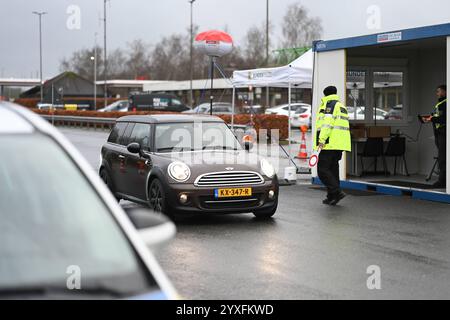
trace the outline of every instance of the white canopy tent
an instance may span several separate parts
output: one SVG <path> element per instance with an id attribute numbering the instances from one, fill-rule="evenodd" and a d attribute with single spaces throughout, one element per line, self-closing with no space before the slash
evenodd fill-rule
<path id="1" fill-rule="evenodd" d="M 288 88 L 289 120 L 291 117 L 291 90 L 292 86 L 299 88 L 312 88 L 314 57 L 312 49 L 311 49 L 288 65 L 280 67 L 255 69 L 251 70 L 234 71 L 232 80 L 233 84 L 233 98 L 232 105 L 233 109 L 232 116 L 232 126 L 234 126 L 235 90 L 236 88 L 253 86 L 251 87 L 281 87 Z M 291 128 L 290 123 L 288 128 L 289 132 L 289 158 L 291 153 Z"/>
<path id="2" fill-rule="evenodd" d="M 313 62 L 313 53 L 311 49 L 290 64 L 285 66 L 272 68 L 263 68 L 259 69 L 235 71 L 233 74 L 233 85 L 236 87 L 246 87 L 250 86 L 259 87 L 288 87 L 293 85 L 300 88 L 312 88 Z"/>

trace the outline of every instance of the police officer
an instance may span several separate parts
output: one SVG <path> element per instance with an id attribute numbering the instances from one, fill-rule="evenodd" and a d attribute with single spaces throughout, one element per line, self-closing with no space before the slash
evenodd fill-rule
<path id="1" fill-rule="evenodd" d="M 446 188 L 446 122 L 447 118 L 446 111 L 447 94 L 446 93 L 446 85 L 442 85 L 437 88 L 436 94 L 438 98 L 438 103 L 436 104 L 434 112 L 431 117 L 427 120 L 433 123 L 435 138 L 436 145 L 438 149 L 438 153 L 439 177 L 438 181 L 432 187 L 439 188 Z"/>
<path id="2" fill-rule="evenodd" d="M 346 196 L 340 188 L 339 163 L 342 157 L 343 151 L 351 152 L 351 141 L 347 108 L 340 102 L 337 93 L 337 88 L 332 85 L 324 89 L 324 97 L 319 108 L 316 119 L 315 146 L 315 150 L 320 150 L 318 166 L 318 175 L 323 184 L 327 187 L 327 197 L 322 203 L 334 206 Z"/>

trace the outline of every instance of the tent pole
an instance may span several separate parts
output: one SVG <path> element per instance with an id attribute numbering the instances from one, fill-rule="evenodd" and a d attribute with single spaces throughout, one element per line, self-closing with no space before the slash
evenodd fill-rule
<path id="1" fill-rule="evenodd" d="M 292 91 L 291 87 L 291 83 L 289 81 L 288 94 L 288 105 L 289 109 L 288 118 L 288 143 L 289 159 L 291 159 L 291 127 L 290 123 L 291 117 L 291 91 Z"/>
<path id="2" fill-rule="evenodd" d="M 214 66 L 215 64 L 214 57 L 211 56 L 210 58 L 211 62 L 210 70 L 211 80 L 210 98 L 210 114 L 212 117 L 213 113 L 213 102 L 214 98 L 213 93 L 214 73 Z"/>
<path id="3" fill-rule="evenodd" d="M 234 133 L 234 123 L 235 107 L 235 87 L 233 84 L 232 95 L 232 109 L 231 126 Z"/>

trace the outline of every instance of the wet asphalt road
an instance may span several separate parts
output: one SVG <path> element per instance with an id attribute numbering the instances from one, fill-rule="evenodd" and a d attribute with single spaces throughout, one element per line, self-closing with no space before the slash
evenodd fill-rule
<path id="1" fill-rule="evenodd" d="M 337 208 L 322 206 L 323 192 L 309 185 L 281 187 L 279 211 L 271 221 L 257 221 L 252 215 L 202 216 L 177 219 L 178 236 L 168 247 L 158 254 L 159 261 L 182 296 L 189 299 L 419 299 L 450 299 L 450 206 L 406 198 L 360 193 L 351 194 Z M 107 135 L 102 132 L 61 129 L 96 169 L 98 164 L 99 150 Z M 369 290 L 366 283 L 369 276 L 366 272 L 370 265 L 379 266 L 381 271 L 381 290 Z M 123 207 L 135 205 L 121 201 Z"/>

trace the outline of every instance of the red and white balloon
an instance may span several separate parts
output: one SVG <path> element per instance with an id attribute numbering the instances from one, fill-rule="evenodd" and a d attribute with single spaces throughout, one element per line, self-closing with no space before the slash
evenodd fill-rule
<path id="1" fill-rule="evenodd" d="M 233 48 L 233 40 L 231 36 L 227 33 L 221 31 L 215 30 L 199 33 L 195 38 L 195 45 L 196 49 L 205 54 L 212 57 L 221 57 L 231 52 Z"/>

